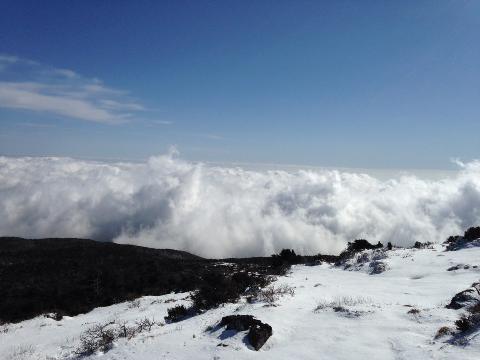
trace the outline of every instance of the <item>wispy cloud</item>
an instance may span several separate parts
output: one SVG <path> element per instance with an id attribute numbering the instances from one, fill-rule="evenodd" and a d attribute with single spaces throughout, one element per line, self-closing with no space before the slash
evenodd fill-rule
<path id="1" fill-rule="evenodd" d="M 191 135 L 193 136 L 207 139 L 214 140 L 223 140 L 224 138 L 225 137 L 216 134 L 206 133 L 196 133 Z"/>
<path id="2" fill-rule="evenodd" d="M 151 120 L 150 122 L 154 124 L 161 125 L 170 125 L 174 123 L 172 121 L 162 120 Z"/>
<path id="3" fill-rule="evenodd" d="M 130 97 L 128 92 L 108 87 L 100 80 L 95 78 L 86 78 L 69 69 L 61 69 L 49 67 L 34 61 L 9 55 L 0 55 L 0 76 L 4 75 L 14 79 L 14 81 L 0 81 L 0 107 L 12 109 L 27 110 L 35 112 L 44 112 L 81 120 L 110 124 L 124 123 L 134 118 L 135 114 L 145 110 L 144 106 Z"/>

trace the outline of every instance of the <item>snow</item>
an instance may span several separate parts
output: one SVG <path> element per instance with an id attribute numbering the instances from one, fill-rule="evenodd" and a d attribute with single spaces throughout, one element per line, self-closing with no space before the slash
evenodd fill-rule
<path id="1" fill-rule="evenodd" d="M 388 257 L 381 260 L 387 264 L 387 271 L 370 276 L 367 264 L 346 270 L 326 264 L 315 266 L 295 265 L 288 276 L 278 278 L 274 286 L 286 284 L 295 288 L 295 296 L 283 296 L 274 307 L 261 302 L 250 304 L 243 299 L 235 304 L 229 304 L 177 323 L 155 326 L 149 331 L 143 332 L 129 340 L 117 339 L 109 352 L 92 354 L 89 359 L 251 359 L 474 359 L 480 359 L 480 337 L 473 333 L 467 346 L 450 345 L 446 338 L 434 339 L 436 333 L 441 326 L 452 326 L 463 310 L 451 310 L 444 307 L 456 293 L 465 289 L 480 278 L 480 269 L 472 266 L 480 264 L 480 248 L 469 248 L 458 251 L 446 252 L 442 246 L 436 245 L 429 249 L 396 249 L 387 253 Z M 122 303 L 94 310 L 88 313 L 56 321 L 45 317 L 41 317 L 0 327 L 0 359 L 56 359 L 75 358 L 74 350 L 78 345 L 81 332 L 97 323 L 105 323 L 115 319 L 132 323 L 146 317 L 161 322 L 170 307 L 181 304 L 189 305 L 188 292 L 154 297 L 148 296 L 139 299 L 138 306 Z M 273 327 L 273 335 L 258 353 L 249 347 L 245 340 L 246 332 L 234 333 L 222 330 L 208 331 L 209 326 L 214 327 L 224 315 L 250 314 Z M 469 264 L 471 268 L 452 271 L 446 269 L 458 264 Z M 420 310 L 419 314 L 407 314 L 413 308 Z M 333 306 L 341 306 L 344 311 L 334 311 Z"/>

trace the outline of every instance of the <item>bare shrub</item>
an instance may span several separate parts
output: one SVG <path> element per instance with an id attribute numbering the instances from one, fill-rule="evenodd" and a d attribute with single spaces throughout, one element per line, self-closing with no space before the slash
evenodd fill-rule
<path id="1" fill-rule="evenodd" d="M 434 339 L 438 339 L 444 336 L 452 334 L 452 329 L 446 326 L 440 327 L 436 334 L 434 338 Z"/>
<path id="2" fill-rule="evenodd" d="M 332 300 L 326 300 L 322 299 L 317 303 L 317 307 L 314 310 L 314 312 L 320 311 L 326 309 L 343 309 L 347 307 L 362 305 L 372 305 L 373 301 L 370 298 L 362 297 L 340 296 L 342 297 L 337 297 Z"/>
<path id="3" fill-rule="evenodd" d="M 137 330 L 138 332 L 149 331 L 151 330 L 152 326 L 157 325 L 154 319 L 152 319 L 144 318 L 144 319 L 137 321 L 136 320 Z"/>
<path id="4" fill-rule="evenodd" d="M 30 359 L 34 356 L 35 351 L 34 347 L 30 344 L 25 344 L 14 347 L 8 355 L 7 354 L 6 360 L 25 360 Z"/>
<path id="5" fill-rule="evenodd" d="M 119 325 L 119 328 L 118 337 L 130 339 L 136 335 L 137 331 L 138 330 L 134 327 L 129 326 L 128 327 L 127 322 L 123 322 L 123 323 Z"/>
<path id="6" fill-rule="evenodd" d="M 98 324 L 90 328 L 83 332 L 80 336 L 80 346 L 76 349 L 75 353 L 79 355 L 89 355 L 99 351 L 107 352 L 112 346 L 113 342 L 118 336 L 118 334 L 112 326 L 114 322 L 104 324 Z"/>
<path id="7" fill-rule="evenodd" d="M 141 303 L 139 299 L 135 299 L 135 300 L 129 302 L 127 306 L 130 309 L 139 308 Z"/>
<path id="8" fill-rule="evenodd" d="M 455 322 L 456 327 L 459 331 L 463 333 L 471 331 L 476 329 L 480 327 L 480 314 L 472 314 L 468 315 L 462 315 L 460 319 L 456 321 Z"/>
<path id="9" fill-rule="evenodd" d="M 287 295 L 294 296 L 295 292 L 294 288 L 288 285 L 284 284 L 277 287 L 273 285 L 259 291 L 256 297 L 258 301 L 263 301 L 272 306 L 278 300 L 282 297 Z"/>
<path id="10" fill-rule="evenodd" d="M 150 331 L 153 326 L 158 324 L 152 319 L 145 318 L 135 322 L 135 326 L 128 326 L 127 322 L 120 323 L 116 320 L 103 324 L 97 324 L 83 332 L 80 336 L 80 343 L 74 353 L 81 356 L 90 355 L 98 351 L 107 352 L 112 346 L 114 341 L 119 338 L 125 338 L 130 339 L 139 333 L 146 331 Z"/>

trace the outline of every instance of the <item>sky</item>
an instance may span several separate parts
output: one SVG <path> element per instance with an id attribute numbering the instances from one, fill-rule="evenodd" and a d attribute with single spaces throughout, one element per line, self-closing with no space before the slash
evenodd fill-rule
<path id="1" fill-rule="evenodd" d="M 0 5 L 0 156 L 65 156 L 78 158 L 143 160 L 152 155 L 165 153 L 173 144 L 187 160 L 228 163 L 265 163 L 368 168 L 451 169 L 456 158 L 467 162 L 478 158 L 480 146 L 480 2 L 474 1 L 199 1 L 41 1 L 1 0 Z"/>

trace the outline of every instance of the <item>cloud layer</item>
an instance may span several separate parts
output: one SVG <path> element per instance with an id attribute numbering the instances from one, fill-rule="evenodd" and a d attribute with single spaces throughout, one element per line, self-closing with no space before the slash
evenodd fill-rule
<path id="1" fill-rule="evenodd" d="M 106 87 L 99 79 L 90 79 L 83 77 L 71 70 L 48 67 L 33 61 L 12 56 L 0 55 L 0 74 L 3 79 L 7 78 L 14 79 L 14 81 L 0 81 L 0 107 L 21 110 L 27 110 L 37 112 L 45 112 L 75 119 L 111 124 L 116 124 L 128 121 L 137 112 L 144 110 L 143 106 L 129 98 L 127 92 Z"/>
<path id="2" fill-rule="evenodd" d="M 105 163 L 81 161 L 65 158 L 0 158 L 0 234 L 28 237 L 83 237 L 162 248 L 180 249 L 210 257 L 267 255 L 286 247 L 305 253 L 336 253 L 343 249 L 347 241 L 362 237 L 373 241 L 392 242 L 399 245 L 410 245 L 417 241 L 443 241 L 448 235 L 460 233 L 467 227 L 480 223 L 480 162 L 464 164 L 456 177 L 440 180 L 426 180 L 411 176 L 382 181 L 368 175 L 335 171 L 249 171 L 238 168 L 218 167 L 190 163 L 177 158 L 173 152 L 164 156 L 152 157 L 145 163 Z"/>

